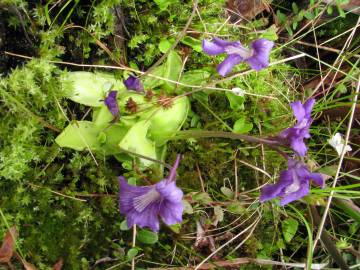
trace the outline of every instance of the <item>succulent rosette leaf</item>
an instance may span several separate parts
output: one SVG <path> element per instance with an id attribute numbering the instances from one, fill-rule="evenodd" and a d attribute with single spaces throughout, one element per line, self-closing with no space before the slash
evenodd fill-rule
<path id="1" fill-rule="evenodd" d="M 148 157 L 152 159 L 157 159 L 156 152 L 155 143 L 151 140 L 147 138 L 147 134 L 151 123 L 148 121 L 139 121 L 130 128 L 130 129 L 122 139 L 119 144 L 120 150 L 123 149 L 144 156 Z M 144 158 L 140 158 L 140 160 L 145 166 L 149 166 L 153 163 L 152 161 Z"/>
<path id="2" fill-rule="evenodd" d="M 149 135 L 151 139 L 155 142 L 157 146 L 161 146 L 165 144 L 176 132 L 180 130 L 185 121 L 187 117 L 190 105 L 187 97 L 182 97 L 174 100 L 172 106 L 169 108 L 156 107 L 158 108 L 153 109 L 152 114 L 149 114 L 147 118 L 151 123 L 149 131 Z"/>
<path id="3" fill-rule="evenodd" d="M 100 129 L 94 125 L 94 123 L 87 121 L 75 121 L 70 123 L 55 140 L 55 141 L 59 146 L 64 147 L 71 148 L 75 150 L 81 151 L 87 149 L 96 150 L 100 148 L 100 144 L 97 139 Z"/>
<path id="4" fill-rule="evenodd" d="M 110 90 L 110 89 L 114 89 L 118 91 L 125 91 L 125 87 L 121 80 L 116 79 L 113 75 L 105 73 L 96 73 L 81 71 L 77 71 L 75 72 L 68 72 L 64 74 L 61 78 L 62 87 L 64 90 L 65 96 L 75 102 L 85 105 L 94 107 L 98 107 L 102 105 L 105 97 Z"/>

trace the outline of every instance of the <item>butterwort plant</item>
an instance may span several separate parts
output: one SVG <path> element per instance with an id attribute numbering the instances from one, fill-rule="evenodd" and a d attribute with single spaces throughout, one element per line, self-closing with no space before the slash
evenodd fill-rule
<path id="1" fill-rule="evenodd" d="M 181 158 L 178 154 L 175 162 L 171 169 L 168 177 L 153 185 L 147 186 L 137 186 L 129 185 L 123 176 L 119 177 L 120 190 L 119 195 L 119 201 L 120 213 L 126 215 L 127 224 L 129 228 L 136 225 L 142 228 L 147 227 L 156 232 L 159 231 L 159 216 L 165 224 L 170 225 L 182 222 L 183 204 L 182 202 L 183 194 L 182 190 L 176 186 L 176 171 Z"/>
<path id="2" fill-rule="evenodd" d="M 226 59 L 217 66 L 217 70 L 220 75 L 225 76 L 231 71 L 234 66 L 244 61 L 248 63 L 252 69 L 258 71 L 265 68 L 269 65 L 269 55 L 274 45 L 274 42 L 263 38 L 254 41 L 250 44 L 250 48 L 247 48 L 242 45 L 240 41 L 228 41 L 220 39 L 221 38 L 214 37 L 211 42 L 205 39 L 202 42 L 202 49 L 206 54 L 211 55 L 227 54 Z"/>
<path id="3" fill-rule="evenodd" d="M 261 189 L 260 201 L 264 202 L 277 197 L 281 197 L 280 204 L 282 206 L 301 198 L 309 194 L 310 189 L 310 182 L 312 181 L 323 189 L 324 185 L 324 181 L 322 175 L 318 173 L 311 173 L 302 160 L 307 151 L 307 147 L 303 139 L 310 137 L 309 129 L 312 122 L 311 113 L 313 107 L 315 103 L 315 99 L 308 99 L 303 105 L 300 101 L 296 101 L 290 104 L 294 115 L 297 121 L 294 126 L 286 129 L 279 134 L 274 140 L 285 141 L 285 145 L 290 146 L 295 153 L 295 158 L 288 157 L 288 169 L 281 172 L 279 180 L 276 184 L 268 184 Z"/>

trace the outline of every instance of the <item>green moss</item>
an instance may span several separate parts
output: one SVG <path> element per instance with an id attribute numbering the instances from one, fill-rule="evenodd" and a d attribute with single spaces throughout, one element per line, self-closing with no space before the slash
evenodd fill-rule
<path id="1" fill-rule="evenodd" d="M 114 64 L 112 60 L 125 59 L 134 67 L 145 70 L 162 55 L 159 46 L 160 40 L 168 40 L 171 45 L 182 30 L 192 11 L 193 1 L 172 1 L 164 11 L 153 1 L 144 0 L 74 1 L 64 1 L 70 4 L 62 10 L 63 5 L 54 6 L 51 12 L 43 5 L 18 0 L 6 2 L 26 11 L 32 19 L 24 23 L 34 34 L 36 56 L 41 57 L 18 66 L 0 79 L 0 208 L 6 217 L 0 219 L 0 236 L 7 232 L 6 223 L 17 226 L 19 231 L 19 249 L 26 259 L 41 269 L 48 269 L 60 258 L 64 258 L 64 269 L 106 269 L 118 263 L 123 263 L 118 269 L 130 269 L 126 254 L 132 246 L 132 230 L 125 230 L 121 224 L 125 217 L 119 214 L 117 196 L 119 175 L 136 178 L 141 185 L 144 178 L 156 181 L 161 177 L 160 171 L 150 169 L 140 172 L 129 162 L 123 166 L 114 158 L 108 158 L 86 151 L 80 152 L 60 148 L 53 142 L 71 119 L 90 119 L 91 113 L 84 116 L 89 107 L 62 98 L 67 90 L 59 88 L 59 77 L 66 70 L 77 70 L 81 68 L 48 63 L 48 60 L 64 61 L 77 63 Z M 281 247 L 287 257 L 300 247 L 293 259 L 299 261 L 304 257 L 306 247 L 303 226 L 291 243 L 283 243 L 281 233 L 281 220 L 292 212 L 267 204 L 260 204 L 254 200 L 258 198 L 259 190 L 241 194 L 236 201 L 220 191 L 223 186 L 234 190 L 236 175 L 240 192 L 254 189 L 270 180 L 262 175 L 260 169 L 275 177 L 285 166 L 286 161 L 273 150 L 238 140 L 209 138 L 172 141 L 167 145 L 166 162 L 171 163 L 178 152 L 184 156 L 178 171 L 178 184 L 189 197 L 193 207 L 193 214 L 184 214 L 184 221 L 178 233 L 163 225 L 156 245 L 136 243 L 143 260 L 136 263 L 138 267 L 148 268 L 154 265 L 148 261 L 167 264 L 187 265 L 189 258 L 197 262 L 212 251 L 207 247 L 198 250 L 193 247 L 194 240 L 186 237 L 197 231 L 197 220 L 208 230 L 232 224 L 214 233 L 216 248 L 226 241 L 215 239 L 231 231 L 234 236 L 254 221 L 251 215 L 257 210 L 261 211 L 261 221 L 244 246 L 228 257 L 235 245 L 226 246 L 218 255 L 222 260 L 245 256 L 278 260 Z M 241 87 L 247 94 L 234 110 L 223 91 L 207 90 L 191 95 L 191 111 L 183 129 L 200 129 L 229 131 L 237 120 L 244 119 L 254 127 L 247 134 L 270 136 L 289 126 L 292 119 L 288 102 L 298 98 L 294 88 L 300 80 L 300 71 L 284 64 L 278 64 L 258 72 L 252 72 L 216 86 L 226 89 Z M 200 42 L 202 38 L 210 38 L 209 33 L 216 33 L 230 40 L 240 39 L 246 45 L 267 28 L 267 20 L 259 19 L 239 27 L 225 22 L 224 1 L 200 0 L 198 9 L 202 17 L 195 16 L 187 35 Z M 181 42 L 176 49 L 185 62 L 184 71 L 205 71 L 207 80 L 213 82 L 219 79 L 214 67 L 223 60 L 224 55 L 215 57 L 194 50 Z M 219 206 L 224 212 L 224 220 L 214 227 L 214 206 Z M 316 147 L 315 142 L 321 141 L 328 128 L 314 128 L 315 138 L 310 145 Z M 342 21 L 338 29 L 324 28 L 320 34 L 337 33 L 349 27 L 346 21 Z M 9 14 L 9 29 L 21 29 L 21 19 Z M 120 23 L 114 14 L 114 8 L 121 8 L 124 22 Z M 121 49 L 114 40 L 119 37 L 119 26 L 123 31 Z M 234 73 L 249 68 L 246 63 L 235 67 Z M 272 62 L 283 58 L 277 50 L 272 55 Z M 193 89 L 178 86 L 176 90 L 182 94 Z M 203 185 L 207 193 L 195 197 L 193 192 L 200 192 Z M 110 257 L 115 261 L 102 262 L 95 266 L 96 261 Z M 338 126 L 331 122 L 328 127 L 333 130 Z M 235 152 L 237 159 L 237 173 L 234 168 Z M 237 227 L 247 217 L 250 221 Z M 258 269 L 252 265 L 241 269 Z M 113 54 L 108 56 L 104 46 Z M 80 24 L 84 29 L 72 27 Z M 202 196 L 202 200 L 191 200 Z M 202 83 L 194 79 L 196 85 Z"/>

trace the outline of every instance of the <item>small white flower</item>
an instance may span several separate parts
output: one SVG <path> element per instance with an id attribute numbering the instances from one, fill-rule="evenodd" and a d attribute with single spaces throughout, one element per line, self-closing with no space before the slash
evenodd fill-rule
<path id="1" fill-rule="evenodd" d="M 236 87 L 238 88 L 232 88 L 231 90 L 235 95 L 243 97 L 245 95 L 245 91 L 243 89 Z"/>
<path id="2" fill-rule="evenodd" d="M 351 151 L 353 151 L 352 150 L 351 146 L 347 145 L 345 146 L 344 144 L 344 140 L 342 138 L 340 133 L 337 133 L 328 141 L 331 146 L 336 150 L 339 156 L 340 156 L 342 152 L 344 147 L 346 148 L 344 150 L 345 153 Z"/>

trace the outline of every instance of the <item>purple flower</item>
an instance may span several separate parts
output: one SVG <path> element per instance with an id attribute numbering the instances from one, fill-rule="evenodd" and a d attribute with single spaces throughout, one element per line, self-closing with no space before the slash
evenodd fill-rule
<path id="1" fill-rule="evenodd" d="M 182 190 L 176 186 L 175 182 L 176 176 L 176 170 L 179 164 L 180 159 L 180 155 L 178 155 L 168 177 L 154 185 L 148 186 L 135 186 L 129 185 L 124 177 L 120 176 L 119 178 L 120 188 L 119 199 L 120 213 L 126 214 L 127 224 L 129 228 L 135 224 L 142 228 L 147 227 L 154 231 L 159 231 L 159 221 L 158 216 L 160 216 L 167 225 L 173 225 L 182 221 L 183 206 L 182 202 L 183 194 Z"/>
<path id="2" fill-rule="evenodd" d="M 297 120 L 297 122 L 294 126 L 283 131 L 277 136 L 281 140 L 285 140 L 286 143 L 290 145 L 293 150 L 300 156 L 305 156 L 306 152 L 307 152 L 307 148 L 304 142 L 304 138 L 310 138 L 309 130 L 312 120 L 311 115 L 311 111 L 316 100 L 312 98 L 307 101 L 303 104 L 299 101 L 291 103 L 292 110 L 294 115 Z"/>
<path id="3" fill-rule="evenodd" d="M 118 104 L 116 99 L 117 93 L 117 91 L 110 91 L 107 97 L 105 98 L 104 102 L 107 107 L 113 116 L 116 117 L 119 115 L 119 109 Z"/>
<path id="4" fill-rule="evenodd" d="M 137 77 L 130 75 L 124 82 L 125 85 L 128 90 L 134 90 L 138 92 L 140 92 L 144 91 L 144 88 L 140 81 Z"/>
<path id="5" fill-rule="evenodd" d="M 311 173 L 308 169 L 306 165 L 300 161 L 292 159 L 288 159 L 288 169 L 281 172 L 279 181 L 275 184 L 268 184 L 261 189 L 260 203 L 261 202 L 267 201 L 276 197 L 281 197 L 280 205 L 283 206 L 291 202 L 299 199 L 305 196 L 309 193 L 310 180 L 322 188 L 324 187 L 324 181 L 320 173 Z"/>
<path id="6" fill-rule="evenodd" d="M 233 67 L 243 61 L 245 61 L 250 65 L 252 69 L 258 71 L 268 66 L 269 64 L 269 55 L 271 50 L 274 45 L 274 42 L 262 38 L 254 41 L 250 44 L 250 49 L 245 48 L 239 41 L 232 42 L 219 39 L 215 37 L 212 42 L 204 39 L 202 43 L 202 47 L 204 52 L 210 55 L 216 55 L 224 53 L 228 55 L 226 59 L 221 63 L 217 66 L 218 73 L 222 76 L 224 76 L 230 72 Z"/>

